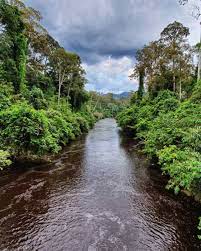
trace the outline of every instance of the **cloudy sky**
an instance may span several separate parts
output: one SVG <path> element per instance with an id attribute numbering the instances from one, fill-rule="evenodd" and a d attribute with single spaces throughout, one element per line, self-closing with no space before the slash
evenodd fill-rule
<path id="1" fill-rule="evenodd" d="M 137 80 L 129 80 L 128 76 L 131 72 L 135 62 L 135 51 L 140 48 L 149 41 L 157 39 L 162 29 L 170 23 L 176 20 L 189 27 L 191 32 L 190 41 L 194 45 L 199 39 L 199 25 L 197 21 L 191 17 L 191 9 L 189 5 L 184 7 L 179 5 L 177 0 L 27 0 L 28 5 L 40 10 L 43 16 L 43 23 L 53 37 L 56 38 L 65 49 L 73 51 L 77 53 L 81 56 L 84 68 L 86 69 L 88 82 L 86 88 L 92 90 L 96 90 L 100 92 L 113 92 L 117 93 L 125 91 L 135 90 L 137 87 Z"/>

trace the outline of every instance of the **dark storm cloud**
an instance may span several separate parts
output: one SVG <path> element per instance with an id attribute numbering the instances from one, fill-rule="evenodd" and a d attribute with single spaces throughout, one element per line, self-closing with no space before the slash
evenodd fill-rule
<path id="1" fill-rule="evenodd" d="M 116 58 L 123 56 L 129 56 L 134 57 L 136 50 L 148 41 L 156 37 L 156 35 L 167 22 L 172 20 L 178 16 L 180 9 L 175 0 L 103 0 L 61 0 L 57 1 L 49 0 L 29 0 L 28 3 L 40 9 L 44 17 L 44 22 L 50 31 L 61 43 L 67 49 L 75 51 L 81 55 L 85 61 L 91 61 L 94 55 L 94 60 L 98 60 L 99 56 L 105 56 L 110 55 Z"/>
<path id="2" fill-rule="evenodd" d="M 168 24 L 176 20 L 183 22 L 187 26 L 193 23 L 189 13 L 185 14 L 185 8 L 179 5 L 177 0 L 27 0 L 28 4 L 40 10 L 44 18 L 43 23 L 50 33 L 53 36 L 59 41 L 61 45 L 67 49 L 78 53 L 81 57 L 87 69 L 87 75 L 89 79 L 89 84 L 97 87 L 101 90 L 102 81 L 106 81 L 106 77 L 113 76 L 113 82 L 110 78 L 110 84 L 112 91 L 119 82 L 116 92 L 121 89 L 119 81 L 122 81 L 122 90 L 130 88 L 130 82 L 125 74 L 134 63 L 134 58 L 136 50 L 151 40 L 157 39 L 162 29 Z M 114 71 L 119 62 L 123 62 L 128 64 L 124 74 L 118 75 L 109 74 L 105 67 L 109 67 L 110 71 Z M 113 57 L 112 66 L 106 63 L 109 57 Z M 90 65 L 100 67 L 100 72 L 98 69 L 95 73 L 91 72 L 96 70 L 92 67 L 87 67 Z M 197 36 L 195 32 L 193 38 Z M 121 79 L 124 75 L 124 81 Z M 126 56 L 129 60 L 125 60 Z"/>

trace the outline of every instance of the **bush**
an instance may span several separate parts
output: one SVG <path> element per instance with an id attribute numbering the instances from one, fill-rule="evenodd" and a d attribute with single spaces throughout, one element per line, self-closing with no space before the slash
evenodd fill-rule
<path id="1" fill-rule="evenodd" d="M 198 83 L 190 100 L 180 103 L 174 93 L 170 91 L 165 91 L 159 92 L 158 96 L 153 99 L 149 99 L 146 97 L 136 106 L 131 106 L 118 115 L 118 120 L 119 124 L 124 130 L 128 127 L 134 132 L 139 139 L 143 139 L 144 145 L 145 146 L 144 151 L 151 157 L 158 157 L 162 169 L 165 173 L 170 175 L 170 180 L 167 188 L 175 189 L 176 194 L 182 188 L 193 192 L 201 190 L 201 156 L 199 153 L 201 150 L 201 104 L 198 102 L 199 98 L 200 83 Z"/>
<path id="2" fill-rule="evenodd" d="M 57 153 L 61 148 L 61 146 L 65 146 L 68 142 L 75 139 L 75 137 L 89 130 L 95 121 L 94 116 L 88 111 L 86 107 L 82 109 L 79 113 L 73 113 L 69 107 L 65 105 L 65 102 L 61 102 L 61 106 L 56 106 L 52 105 L 54 109 L 51 108 L 46 110 L 37 110 L 27 103 L 22 101 L 18 104 L 11 105 L 8 109 L 0 111 L 0 139 L 4 147 L 10 151 L 12 155 L 16 157 L 20 156 L 39 155 L 39 156 L 50 153 Z"/>
<path id="3" fill-rule="evenodd" d="M 33 108 L 24 102 L 19 104 L 12 105 L 9 109 L 4 110 L 0 112 L 0 139 L 4 146 L 9 147 L 13 154 L 18 155 L 31 153 L 41 155 L 48 152 L 58 152 L 60 148 L 49 130 L 49 121 L 44 111 L 38 111 Z"/>
<path id="4" fill-rule="evenodd" d="M 198 230 L 201 231 L 201 217 L 199 217 L 199 221 Z M 198 237 L 201 241 L 201 235 L 198 235 Z"/>
<path id="5" fill-rule="evenodd" d="M 200 105 L 201 101 L 201 81 L 199 81 L 196 85 L 194 89 L 193 93 L 190 99 L 191 102 L 195 103 L 199 103 Z"/>
<path id="6" fill-rule="evenodd" d="M 123 130 L 127 130 L 131 131 L 134 130 L 134 126 L 137 122 L 137 117 L 138 107 L 136 105 L 132 105 L 132 106 L 126 109 L 120 113 L 117 117 L 118 124 Z"/>
<path id="7" fill-rule="evenodd" d="M 58 145 L 65 145 L 71 140 L 75 138 L 75 135 L 73 131 L 74 131 L 72 123 L 68 122 L 70 121 L 65 120 L 65 118 L 60 112 L 53 110 L 48 110 L 46 114 L 47 114 L 49 121 L 49 131 L 50 131 L 53 138 L 54 138 Z"/>
<path id="8" fill-rule="evenodd" d="M 145 139 L 148 132 L 152 124 L 154 117 L 155 119 L 154 111 L 154 107 L 152 105 L 148 104 L 145 105 L 140 107 L 137 114 L 136 113 L 137 118 L 135 127 L 137 134 L 138 138 L 143 139 Z"/>
<path id="9" fill-rule="evenodd" d="M 11 161 L 9 158 L 10 158 L 10 155 L 8 151 L 6 151 L 0 150 L 0 170 L 2 170 L 7 166 L 11 165 L 12 162 Z"/>
<path id="10" fill-rule="evenodd" d="M 166 173 L 170 175 L 170 179 L 167 188 L 173 188 L 176 194 L 180 191 L 181 187 L 182 188 L 192 192 L 197 191 L 200 189 L 201 169 L 201 156 L 198 152 L 194 152 L 190 149 L 178 150 L 177 146 L 173 145 L 173 146 L 166 147 L 162 150 L 158 152 L 159 162 L 162 166 L 162 170 Z"/>
<path id="11" fill-rule="evenodd" d="M 170 113 L 164 114 L 160 114 L 157 118 L 152 121 L 152 124 L 150 128 L 145 137 L 145 152 L 149 154 L 151 157 L 155 157 L 157 153 L 157 151 L 163 149 L 164 146 L 175 144 L 180 141 L 180 132 L 176 126 L 175 125 L 175 124 L 177 120 L 174 118 L 174 115 L 171 111 Z"/>
<path id="12" fill-rule="evenodd" d="M 7 108 L 12 104 L 12 100 L 13 98 L 12 96 L 14 91 L 11 83 L 1 83 L 0 86 L 0 111 Z"/>
<path id="13" fill-rule="evenodd" d="M 28 98 L 31 105 L 37 110 L 43 109 L 47 108 L 47 102 L 44 97 L 43 91 L 41 89 L 34 86 L 29 93 L 29 97 Z"/>

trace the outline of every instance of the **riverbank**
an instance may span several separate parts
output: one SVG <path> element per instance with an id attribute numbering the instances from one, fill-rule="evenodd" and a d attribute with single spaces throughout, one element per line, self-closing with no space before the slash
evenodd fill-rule
<path id="1" fill-rule="evenodd" d="M 144 151 L 150 158 L 157 158 L 160 165 L 163 171 L 170 176 L 170 180 L 168 186 L 169 189 L 173 189 L 176 194 L 182 189 L 183 189 L 196 194 L 199 192 L 199 184 L 201 176 L 200 168 L 201 162 L 201 157 L 199 153 L 200 144 L 199 138 L 197 138 L 200 124 L 201 105 L 194 100 L 194 93 L 190 100 L 180 103 L 175 94 L 169 91 L 162 91 L 157 97 L 153 99 L 146 97 L 138 104 L 133 104 L 118 115 L 118 122 L 123 130 L 129 130 L 133 133 L 134 137 L 137 137 L 144 146 Z"/>
<path id="2" fill-rule="evenodd" d="M 49 97 L 46 108 L 35 109 L 34 106 L 25 101 L 21 102 L 14 102 L 0 111 L 0 136 L 1 144 L 2 154 L 0 157 L 0 167 L 4 168 L 12 162 L 5 162 L 8 160 L 17 161 L 26 160 L 35 162 L 39 161 L 48 161 L 72 140 L 74 140 L 82 134 L 86 132 L 93 126 L 96 121 L 95 117 L 87 105 L 83 105 L 81 109 L 74 112 L 64 98 L 58 107 L 58 105 L 56 100 L 50 102 L 51 97 Z"/>
<path id="3" fill-rule="evenodd" d="M 200 81 L 195 88 L 194 91 L 189 99 L 182 102 L 179 101 L 176 94 L 167 90 L 161 92 L 154 98 L 152 98 L 147 94 L 142 100 L 132 104 L 118 116 L 118 122 L 123 130 L 128 130 L 140 141 L 143 146 L 143 151 L 151 158 L 156 159 L 164 174 L 168 175 L 169 179 L 166 188 L 173 190 L 176 195 L 181 191 L 185 193 L 189 196 L 193 196 L 197 201 L 201 201 L 201 192 L 200 188 L 201 176 L 201 166 L 200 143 L 199 135 L 201 122 L 200 118 L 201 108 L 198 92 L 200 89 Z"/>

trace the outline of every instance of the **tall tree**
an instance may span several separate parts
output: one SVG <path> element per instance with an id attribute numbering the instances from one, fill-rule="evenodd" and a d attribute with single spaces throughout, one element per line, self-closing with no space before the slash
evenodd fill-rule
<path id="1" fill-rule="evenodd" d="M 189 30 L 181 24 L 177 22 L 173 22 L 175 23 L 170 24 L 162 31 L 160 39 L 158 41 L 154 41 L 145 46 L 137 52 L 136 56 L 137 62 L 134 68 L 133 73 L 130 77 L 135 79 L 136 77 L 140 79 L 140 75 L 144 72 L 144 80 L 146 84 L 148 92 L 153 96 L 157 95 L 158 91 L 165 89 L 170 89 L 181 94 L 182 85 L 187 80 L 187 76 L 191 76 L 192 70 L 192 52 L 191 48 L 187 42 L 187 37 L 189 33 Z"/>
<path id="2" fill-rule="evenodd" d="M 80 69 L 80 59 L 76 54 L 65 51 L 65 49 L 61 48 L 57 48 L 52 54 L 50 58 L 51 58 L 51 64 L 57 77 L 58 85 L 58 103 L 59 105 L 61 94 L 61 89 L 64 83 L 67 83 L 68 87 L 67 95 L 69 98 L 70 89 L 73 83 L 73 75 L 76 71 Z"/>
<path id="3" fill-rule="evenodd" d="M 173 90 L 175 93 L 176 89 L 176 66 L 177 68 L 176 63 L 178 55 L 182 53 L 181 51 L 183 46 L 185 46 L 187 36 L 190 34 L 188 28 L 183 26 L 182 24 L 176 21 L 175 22 L 168 25 L 161 33 L 161 40 L 165 45 L 166 55 L 170 61 L 172 61 L 173 84 Z"/>
<path id="4" fill-rule="evenodd" d="M 10 50 L 8 57 L 4 60 L 3 65 L 5 71 L 7 72 L 8 80 L 12 82 L 14 86 L 15 92 L 18 93 L 23 90 L 25 83 L 26 70 L 27 48 L 27 40 L 24 34 L 25 30 L 25 26 L 22 17 L 21 13 L 17 7 L 9 4 L 6 0 L 0 0 L 0 21 L 2 25 L 4 30 L 4 34 L 8 41 L 10 41 L 9 52 Z"/>
<path id="5" fill-rule="evenodd" d="M 163 47 L 164 47 L 161 41 L 153 41 L 148 44 L 148 45 L 143 47 L 143 49 L 139 50 L 138 51 L 136 55 L 137 62 L 134 68 L 133 73 L 130 77 L 133 78 L 139 78 L 143 76 L 143 81 L 145 81 L 147 88 L 149 92 L 153 92 L 155 91 L 156 83 L 156 79 L 157 81 L 159 75 L 162 75 L 162 69 L 166 68 L 164 67 L 165 64 L 167 60 L 163 55 L 164 53 Z"/>
<path id="6" fill-rule="evenodd" d="M 137 94 L 138 96 L 138 100 L 141 100 L 144 94 L 144 70 L 141 70 L 139 73 L 139 85 Z"/>
<path id="7" fill-rule="evenodd" d="M 193 1 L 193 4 L 191 10 L 192 8 L 192 16 L 197 20 L 199 20 L 201 15 L 201 1 L 199 0 L 195 0 L 197 1 Z M 201 78 L 201 21 L 200 24 L 200 40 L 198 44 L 196 45 L 197 49 L 198 59 L 198 63 L 197 80 L 198 82 Z M 192 1 L 189 0 L 179 0 L 179 3 L 183 5 L 187 4 L 188 3 Z"/>

